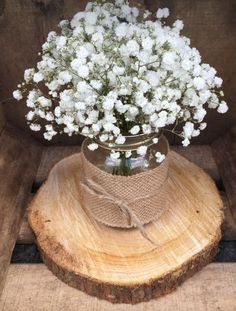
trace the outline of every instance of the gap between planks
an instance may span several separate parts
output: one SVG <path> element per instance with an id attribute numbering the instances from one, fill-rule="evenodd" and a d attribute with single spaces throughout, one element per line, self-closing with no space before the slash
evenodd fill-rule
<path id="1" fill-rule="evenodd" d="M 214 179 L 217 184 L 221 184 L 221 180 L 217 166 L 214 159 L 212 155 L 211 147 L 208 145 L 193 145 L 187 148 L 183 148 L 182 146 L 172 146 L 171 148 L 178 153 L 185 157 L 189 160 L 193 162 L 202 168 Z M 45 147 L 42 155 L 40 164 L 35 178 L 34 184 L 35 190 L 46 180 L 48 173 L 53 166 L 59 161 L 63 158 L 71 155 L 75 153 L 80 152 L 80 146 L 52 146 L 48 147 Z M 232 217 L 231 211 L 229 208 L 228 201 L 224 191 L 222 191 L 221 194 L 224 203 L 225 211 L 225 222 L 223 228 L 223 240 L 236 240 L 236 225 Z M 27 220 L 27 216 L 25 215 L 20 231 L 17 241 L 18 244 L 29 244 L 34 243 L 34 236 L 28 224 Z M 30 201 L 34 195 L 32 193 L 28 200 Z"/>
<path id="2" fill-rule="evenodd" d="M 56 311 L 62 311 L 66 310 L 71 311 L 88 311 L 86 310 L 95 311 L 133 311 L 157 311 L 175 310 L 188 311 L 201 311 L 205 310 L 210 311 L 222 310 L 227 311 L 236 311 L 236 263 L 211 263 L 181 285 L 177 290 L 166 296 L 145 303 L 141 303 L 134 306 L 121 304 L 117 305 L 113 305 L 109 302 L 92 297 L 87 295 L 82 292 L 70 287 L 59 280 L 42 264 L 12 264 L 9 269 L 5 286 L 0 303 L 0 310 L 5 311 L 15 310 L 22 311 L 34 310 L 37 311 L 45 310 Z"/>

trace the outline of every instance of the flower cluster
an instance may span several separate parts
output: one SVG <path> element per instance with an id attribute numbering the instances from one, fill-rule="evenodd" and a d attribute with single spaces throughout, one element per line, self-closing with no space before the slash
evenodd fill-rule
<path id="1" fill-rule="evenodd" d="M 226 112 L 228 108 L 226 102 L 222 99 L 223 93 L 220 89 L 223 80 L 216 75 L 216 70 L 209 65 L 201 62 L 201 57 L 197 49 L 190 47 L 190 39 L 180 34 L 184 23 L 180 20 L 176 20 L 172 26 L 167 26 L 164 19 L 168 17 L 170 11 L 166 8 L 158 10 L 154 17 L 148 10 L 141 15 L 137 7 L 131 7 L 126 0 L 116 0 L 114 4 L 110 3 L 88 3 L 85 10 L 76 14 L 71 21 L 64 20 L 59 25 L 61 29 L 60 34 L 51 31 L 42 47 L 42 58 L 37 65 L 37 69 L 26 69 L 24 76 L 24 81 L 12 95 L 18 100 L 27 97 L 26 103 L 30 110 L 26 117 L 32 130 L 39 131 L 43 125 L 45 139 L 49 140 L 60 131 L 70 135 L 81 134 L 92 138 L 97 136 L 102 141 L 112 141 L 118 144 L 125 144 L 125 135 L 147 134 L 168 130 L 180 136 L 184 146 L 189 145 L 191 137 L 198 136 L 206 126 L 204 119 L 207 107 L 216 109 L 220 113 Z M 96 144 L 91 144 L 91 150 L 97 148 Z M 161 161 L 162 157 L 159 153 L 156 160 Z M 44 119 L 43 123 L 38 120 Z"/>

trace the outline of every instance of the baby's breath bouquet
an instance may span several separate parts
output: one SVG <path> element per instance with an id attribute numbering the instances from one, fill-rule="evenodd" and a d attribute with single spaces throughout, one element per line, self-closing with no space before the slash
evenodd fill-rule
<path id="1" fill-rule="evenodd" d="M 120 145 L 125 144 L 127 135 L 135 135 L 157 133 L 165 131 L 170 131 L 181 137 L 183 146 L 188 146 L 191 138 L 198 135 L 208 125 L 204 121 L 208 108 L 216 109 L 220 113 L 226 112 L 228 108 L 226 102 L 222 99 L 223 93 L 220 89 L 223 80 L 216 75 L 216 70 L 209 65 L 201 62 L 201 56 L 197 49 L 190 47 L 190 39 L 180 34 L 184 23 L 180 20 L 176 20 L 172 26 L 166 26 L 165 21 L 169 14 L 168 8 L 158 9 L 156 13 L 152 14 L 148 11 L 140 14 L 138 8 L 130 6 L 128 1 L 122 0 L 117 0 L 113 3 L 103 2 L 91 2 L 87 4 L 85 11 L 77 13 L 71 21 L 64 20 L 58 25 L 61 29 L 60 35 L 53 31 L 48 34 L 47 40 L 42 47 L 42 59 L 37 63 L 37 68 L 27 69 L 24 75 L 24 81 L 12 95 L 18 100 L 25 96 L 27 105 L 30 110 L 26 116 L 31 129 L 35 131 L 44 130 L 44 139 L 51 140 L 56 134 L 64 132 L 69 135 L 81 134 L 88 137 L 98 139 L 102 142 L 113 143 Z M 119 152 L 112 151 L 111 155 L 115 160 L 121 156 Z M 93 151 L 99 146 L 94 142 L 87 147 Z M 141 146 L 137 152 L 145 155 L 146 148 Z M 157 161 L 162 162 L 163 158 L 158 152 Z M 131 153 L 126 153 L 126 157 L 131 157 Z"/>

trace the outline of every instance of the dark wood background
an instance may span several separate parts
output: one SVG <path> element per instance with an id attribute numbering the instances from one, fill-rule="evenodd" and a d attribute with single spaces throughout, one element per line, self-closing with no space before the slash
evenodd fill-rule
<path id="1" fill-rule="evenodd" d="M 219 74 L 224 80 L 223 86 L 230 109 L 226 115 L 220 115 L 211 109 L 207 118 L 208 124 L 208 128 L 204 131 L 200 137 L 193 140 L 194 143 L 210 143 L 229 129 L 236 124 L 236 9 L 236 0 L 146 0 L 143 5 L 150 10 L 155 10 L 159 7 L 169 7 L 171 14 L 169 21 L 171 22 L 178 18 L 183 19 L 185 26 L 183 33 L 191 38 L 192 45 L 198 48 L 201 52 L 203 61 L 209 63 L 216 68 Z M 22 81 L 24 69 L 35 66 L 38 59 L 37 54 L 49 31 L 57 29 L 57 25 L 60 20 L 66 18 L 70 18 L 78 11 L 84 8 L 87 1 L 81 0 L 0 0 L 0 99 L 4 100 L 10 97 L 17 84 Z M 15 125 L 29 132 L 43 142 L 42 134 L 38 133 L 32 133 L 28 128 L 24 117 L 27 110 L 23 102 L 19 103 L 14 101 L 6 101 L 3 105 L 5 118 Z M 77 138 L 57 137 L 52 143 L 76 143 L 81 139 Z"/>

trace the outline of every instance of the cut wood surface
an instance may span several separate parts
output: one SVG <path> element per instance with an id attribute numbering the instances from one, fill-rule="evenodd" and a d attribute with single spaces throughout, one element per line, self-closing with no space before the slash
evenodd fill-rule
<path id="1" fill-rule="evenodd" d="M 80 155 L 76 154 L 59 162 L 51 171 L 46 183 L 39 190 L 30 206 L 29 213 L 29 221 L 35 234 L 45 262 L 52 271 L 61 279 L 67 283 L 88 293 L 113 302 L 135 303 L 157 297 L 171 291 L 185 279 L 211 261 L 217 250 L 218 242 L 220 238 L 220 227 L 222 223 L 222 202 L 212 179 L 199 168 L 175 152 L 171 152 L 170 169 L 168 183 L 169 194 L 167 196 L 167 211 L 157 220 L 145 227 L 148 235 L 159 244 L 158 249 L 142 237 L 137 229 L 128 230 L 114 229 L 99 224 L 90 217 L 87 208 L 81 204 L 81 194 L 79 185 L 80 167 Z"/>
<path id="2" fill-rule="evenodd" d="M 20 227 L 21 222 L 26 209 L 28 196 L 29 196 L 34 178 L 36 173 L 40 158 L 40 149 L 30 138 L 25 138 L 23 134 L 17 130 L 8 126 L 3 131 L 0 137 L 0 199 L 0 234 L 1 238 L 0 247 L 0 292 L 1 292 L 3 285 L 6 272 L 10 261 L 11 255 Z"/>
<path id="3" fill-rule="evenodd" d="M 170 148 L 196 164 L 205 170 L 216 182 L 220 182 L 220 176 L 214 159 L 212 154 L 211 147 L 207 145 L 192 145 L 187 148 L 184 148 L 180 146 L 173 146 Z M 37 187 L 41 185 L 45 181 L 49 171 L 56 163 L 65 157 L 71 155 L 80 151 L 80 146 L 57 146 L 53 147 L 46 147 L 43 149 L 43 153 L 35 180 Z M 223 240 L 236 240 L 236 225 L 234 222 L 225 192 L 221 192 L 221 196 L 224 203 L 225 222 L 223 228 Z M 30 244 L 35 242 L 34 235 L 28 223 L 27 216 L 25 216 L 23 221 L 19 235 L 17 241 L 18 244 Z"/>
<path id="4" fill-rule="evenodd" d="M 225 219 L 222 228 L 222 240 L 236 240 L 236 226 L 232 218 L 232 215 L 228 205 L 228 200 L 225 193 L 221 191 L 221 198 L 223 202 L 224 207 L 223 210 L 225 215 Z M 29 225 L 27 217 L 27 213 L 26 213 L 23 219 L 19 234 L 17 240 L 17 244 L 30 244 L 35 243 L 35 237 L 33 232 Z"/>
<path id="5" fill-rule="evenodd" d="M 211 263 L 201 271 L 185 282 L 174 292 L 167 296 L 134 306 L 121 304 L 117 305 L 91 297 L 66 285 L 59 280 L 42 264 L 14 264 L 10 266 L 7 277 L 6 284 L 0 303 L 0 311 L 27 311 L 31 310 L 38 311 L 119 311 L 169 311 L 173 310 L 180 311 L 236 311 L 236 263 Z"/>

